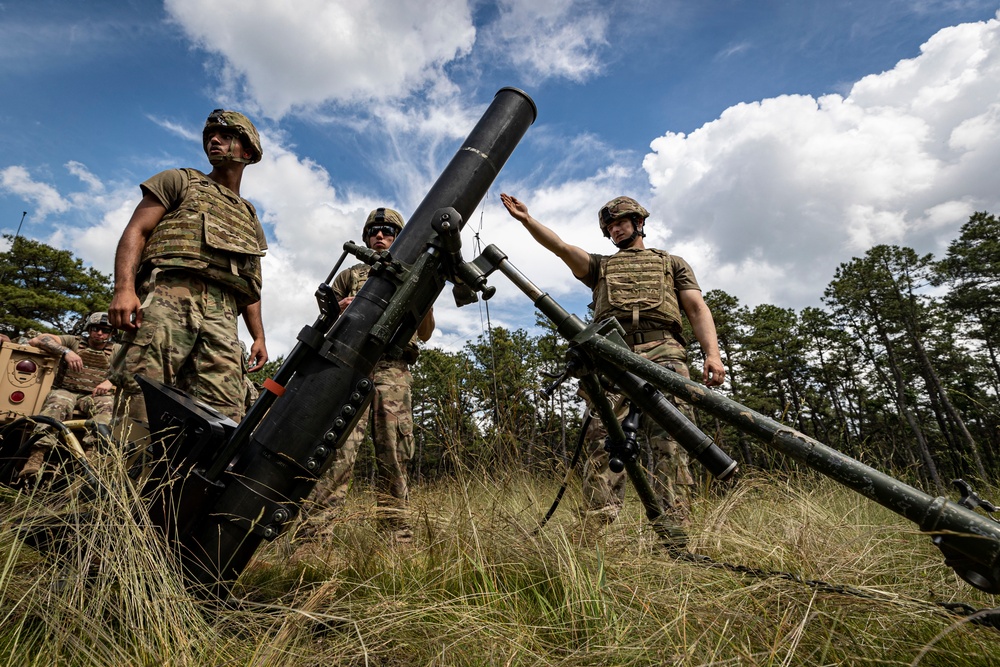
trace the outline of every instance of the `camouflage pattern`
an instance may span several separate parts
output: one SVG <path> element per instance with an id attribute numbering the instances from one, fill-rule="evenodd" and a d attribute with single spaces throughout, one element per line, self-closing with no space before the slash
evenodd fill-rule
<path id="1" fill-rule="evenodd" d="M 673 273 L 673 263 L 669 254 L 659 249 L 630 249 L 620 251 L 612 256 L 602 258 L 597 283 L 594 289 L 594 321 L 601 321 L 610 317 L 616 317 L 627 331 L 637 330 L 640 320 L 654 322 L 658 327 L 679 333 L 682 328 L 680 308 L 677 297 Z"/>
<path id="2" fill-rule="evenodd" d="M 80 356 L 84 366 L 81 371 L 74 371 L 61 359 L 59 371 L 55 384 L 56 388 L 62 389 L 81 394 L 91 394 L 95 387 L 107 378 L 111 358 L 115 348 L 112 344 L 106 344 L 103 350 L 93 349 L 83 341 L 76 337 L 73 343 L 64 344 Z"/>
<path id="3" fill-rule="evenodd" d="M 76 414 L 100 424 L 110 425 L 113 408 L 113 395 L 93 396 L 93 390 L 107 378 L 111 358 L 120 346 L 108 344 L 101 350 L 91 349 L 85 340 L 75 336 L 59 336 L 60 342 L 80 356 L 85 366 L 81 372 L 72 371 L 61 359 L 59 375 L 53 388 L 45 399 L 39 414 L 64 422 L 73 419 Z M 46 450 L 57 444 L 55 436 L 46 425 L 37 425 L 33 432 L 43 434 L 35 445 L 35 449 Z M 81 443 L 86 450 L 94 446 L 94 435 L 88 432 Z"/>
<path id="4" fill-rule="evenodd" d="M 236 130 L 240 137 L 244 148 L 251 153 L 251 159 L 245 159 L 240 156 L 209 156 L 210 162 L 214 159 L 218 162 L 228 159 L 253 165 L 261 160 L 263 153 L 258 133 L 252 122 L 244 115 L 238 112 L 216 109 L 207 117 L 203 132 L 203 146 L 207 147 L 208 138 L 210 133 L 220 130 Z"/>
<path id="5" fill-rule="evenodd" d="M 216 282 L 182 270 L 169 270 L 154 273 L 138 288 L 138 296 L 143 302 L 143 319 L 139 330 L 124 333 L 121 349 L 113 358 L 109 377 L 117 387 L 115 399 L 115 420 L 121 433 L 136 425 L 143 430 L 149 425 L 145 405 L 138 383 L 132 377 L 136 373 L 178 388 L 237 422 L 243 418 L 246 394 L 245 363 L 237 333 L 237 304 L 232 292 Z"/>
<path id="6" fill-rule="evenodd" d="M 244 414 L 246 414 L 259 397 L 260 393 L 260 389 L 247 374 L 244 378 L 245 389 L 244 398 Z"/>
<path id="7" fill-rule="evenodd" d="M 376 492 L 380 518 L 393 529 L 407 525 L 404 514 L 408 497 L 407 466 L 414 453 L 411 388 L 412 376 L 407 363 L 400 361 L 382 360 L 376 366 L 373 373 L 375 392 L 371 408 L 364 413 L 344 446 L 335 452 L 334 461 L 314 494 L 314 502 L 321 508 L 331 508 L 341 504 L 346 497 L 359 446 L 363 441 L 370 417 L 373 427 L 372 437 L 377 461 Z"/>
<path id="8" fill-rule="evenodd" d="M 613 199 L 606 203 L 599 211 L 599 221 L 600 227 L 604 236 L 610 238 L 608 228 L 614 220 L 624 217 L 628 217 L 637 215 L 644 220 L 649 217 L 649 212 L 635 200 L 629 197 L 621 196 Z"/>
<path id="9" fill-rule="evenodd" d="M 248 374 L 244 374 L 244 383 L 245 387 L 244 400 L 244 415 L 248 412 L 260 395 L 260 389 Z M 245 361 L 248 359 L 248 351 L 243 341 L 239 340 L 241 355 Z"/>
<path id="10" fill-rule="evenodd" d="M 62 389 L 51 390 L 39 414 L 64 422 L 74 419 L 77 414 L 96 423 L 110 426 L 112 419 L 114 399 L 111 394 L 95 396 Z M 57 444 L 56 437 L 46 425 L 40 424 L 35 427 L 34 432 L 43 434 L 34 447 L 46 451 Z M 81 444 L 85 450 L 93 448 L 96 442 L 94 433 L 88 432 L 82 439 Z"/>
<path id="11" fill-rule="evenodd" d="M 197 270 L 203 275 L 225 285 L 239 296 L 239 305 L 244 306 L 260 300 L 261 278 L 260 258 L 267 247 L 262 228 L 252 204 L 197 170 L 188 168 L 180 170 L 186 180 L 183 197 L 176 207 L 168 211 L 154 228 L 143 250 L 141 266 L 180 267 Z"/>
<path id="12" fill-rule="evenodd" d="M 660 500 L 666 519 L 684 525 L 689 518 L 691 489 L 694 483 L 690 472 L 688 454 L 676 441 L 657 424 L 643 416 L 640 425 L 640 434 L 644 435 L 651 449 L 653 462 L 653 488 Z M 590 453 L 584 467 L 583 493 L 586 504 L 584 514 L 607 524 L 615 519 L 623 502 L 627 473 L 612 473 L 608 467 L 608 453 L 603 449 L 606 431 L 596 416 L 591 422 L 585 437 Z M 686 350 L 678 341 L 672 339 L 641 344 L 635 347 L 636 353 L 685 377 L 689 377 Z M 670 397 L 683 414 L 693 421 L 695 416 L 691 405 Z M 628 411 L 620 404 L 620 399 L 616 405 L 622 419 Z"/>
<path id="13" fill-rule="evenodd" d="M 370 212 L 363 227 L 363 234 L 366 244 L 369 234 L 369 228 L 373 225 L 389 225 L 396 228 L 397 233 L 401 231 L 404 225 L 403 217 L 396 210 L 385 208 L 377 208 Z"/>

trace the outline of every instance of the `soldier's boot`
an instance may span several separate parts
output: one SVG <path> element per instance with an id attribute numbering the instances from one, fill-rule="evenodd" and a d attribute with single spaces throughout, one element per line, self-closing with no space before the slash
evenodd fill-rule
<path id="1" fill-rule="evenodd" d="M 292 540 L 307 541 L 320 540 L 331 535 L 335 524 L 338 512 L 332 508 L 325 508 L 319 511 L 310 512 L 307 516 L 302 516 L 293 529 Z"/>
<path id="2" fill-rule="evenodd" d="M 47 448 L 36 445 L 30 449 L 28 458 L 18 475 L 19 479 L 27 479 L 36 477 L 40 474 L 45 462 L 46 455 L 48 451 Z"/>
<path id="3" fill-rule="evenodd" d="M 686 513 L 680 521 L 676 512 L 666 511 L 652 521 L 652 527 L 659 539 L 661 544 L 672 558 L 683 558 L 691 554 L 687 549 L 688 539 L 686 528 L 689 524 Z"/>
<path id="4" fill-rule="evenodd" d="M 587 520 L 592 522 L 601 527 L 605 527 L 616 521 L 621 509 L 621 504 L 614 503 L 610 503 L 598 509 L 590 509 L 585 512 Z"/>
<path id="5" fill-rule="evenodd" d="M 690 485 L 682 485 L 678 484 L 669 492 L 662 495 L 660 501 L 662 508 L 662 516 L 671 523 L 685 528 L 690 527 L 691 523 L 690 519 L 691 515 L 691 498 L 692 494 Z"/>
<path id="6" fill-rule="evenodd" d="M 621 509 L 621 505 L 614 503 L 610 503 L 599 508 L 580 508 L 580 530 L 578 543 L 582 546 L 595 546 L 607 527 L 616 520 Z"/>
<path id="7" fill-rule="evenodd" d="M 660 539 L 661 543 L 667 551 L 670 556 L 674 558 L 679 558 L 688 553 L 687 549 L 688 537 L 686 530 L 680 526 L 659 520 L 653 521 L 653 528 Z"/>
<path id="8" fill-rule="evenodd" d="M 413 541 L 413 531 L 409 520 L 407 508 L 393 505 L 391 500 L 386 504 L 379 504 L 376 508 L 376 522 L 380 531 L 388 535 L 394 543 L 405 544 Z M 400 502 L 394 499 L 396 503 Z"/>
<path id="9" fill-rule="evenodd" d="M 687 549 L 688 539 L 687 529 L 691 526 L 690 514 L 691 516 L 690 503 L 687 494 L 679 494 L 674 499 L 673 503 L 666 499 L 662 500 L 663 507 L 662 514 L 652 522 L 653 528 L 669 555 L 674 558 L 680 558 L 692 555 Z"/>

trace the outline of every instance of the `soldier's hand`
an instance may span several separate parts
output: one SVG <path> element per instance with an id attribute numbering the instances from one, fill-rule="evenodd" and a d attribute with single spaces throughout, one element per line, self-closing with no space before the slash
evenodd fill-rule
<path id="1" fill-rule="evenodd" d="M 142 321 L 141 303 L 137 295 L 133 292 L 125 294 L 116 292 L 108 309 L 109 321 L 112 326 L 118 329 L 129 331 L 138 329 Z"/>
<path id="2" fill-rule="evenodd" d="M 93 391 L 93 396 L 102 396 L 110 394 L 114 392 L 116 388 L 110 380 L 105 380 L 98 385 L 97 385 Z"/>
<path id="3" fill-rule="evenodd" d="M 67 350 L 64 355 L 67 366 L 75 372 L 79 372 L 83 370 L 83 360 L 78 354 L 70 350 Z"/>
<path id="4" fill-rule="evenodd" d="M 503 204 L 511 216 L 523 223 L 528 221 L 529 217 L 527 205 L 506 193 L 501 193 L 500 197 Z"/>
<path id="5" fill-rule="evenodd" d="M 248 372 L 253 372 L 261 369 L 266 363 L 269 358 L 264 339 L 255 340 L 251 347 L 248 362 Z"/>
<path id="6" fill-rule="evenodd" d="M 720 358 L 707 357 L 703 369 L 703 381 L 706 386 L 713 387 L 721 385 L 724 381 L 725 377 L 725 369 Z"/>

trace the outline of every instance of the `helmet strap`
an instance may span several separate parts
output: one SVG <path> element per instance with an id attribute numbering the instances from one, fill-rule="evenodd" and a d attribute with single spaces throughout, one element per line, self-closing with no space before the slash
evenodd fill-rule
<path id="1" fill-rule="evenodd" d="M 620 249 L 625 249 L 631 246 L 638 237 L 645 237 L 644 231 L 639 229 L 634 219 L 630 219 L 633 226 L 633 233 L 628 237 L 616 243 L 613 242 L 616 247 Z M 610 235 L 606 231 L 606 235 L 610 237 Z"/>
<path id="2" fill-rule="evenodd" d="M 234 162 L 246 164 L 251 164 L 251 158 L 245 158 L 241 155 L 237 155 L 234 150 L 235 139 L 231 139 L 227 152 L 223 155 L 208 156 L 210 164 L 215 165 L 219 165 L 228 162 Z M 206 154 L 208 154 L 208 148 L 206 143 Z"/>

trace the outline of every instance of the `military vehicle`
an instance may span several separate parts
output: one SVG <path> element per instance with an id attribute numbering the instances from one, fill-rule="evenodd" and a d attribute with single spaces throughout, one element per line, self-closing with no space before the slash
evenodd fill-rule
<path id="1" fill-rule="evenodd" d="M 25 344 L 3 341 L 0 345 L 0 427 L 16 419 L 38 413 L 53 384 L 56 374 L 58 360 L 36 348 Z"/>
<path id="2" fill-rule="evenodd" d="M 27 443 L 33 426 L 28 418 L 39 413 L 56 377 L 58 366 L 57 359 L 30 345 L 1 341 L 0 346 L 0 483 L 11 484 L 15 482 L 18 474 L 27 457 Z"/>

